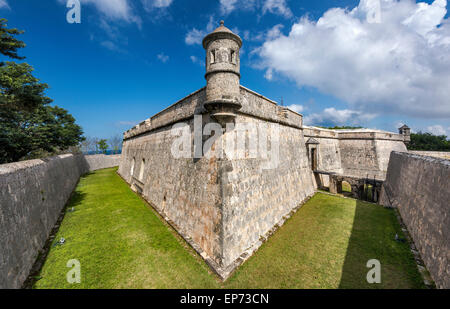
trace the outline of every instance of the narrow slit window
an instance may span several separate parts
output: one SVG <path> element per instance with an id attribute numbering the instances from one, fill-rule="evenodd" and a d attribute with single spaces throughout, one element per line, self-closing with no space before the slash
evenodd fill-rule
<path id="1" fill-rule="evenodd" d="M 216 63 L 215 62 L 215 50 L 212 50 L 210 53 L 210 64 Z"/>
<path id="2" fill-rule="evenodd" d="M 141 165 L 139 176 L 139 180 L 142 181 L 144 176 L 145 163 L 145 159 L 143 159 Z"/>
<path id="3" fill-rule="evenodd" d="M 231 63 L 236 64 L 236 52 L 233 50 L 231 50 L 231 59 L 230 57 Z"/>
<path id="4" fill-rule="evenodd" d="M 134 156 L 132 162 L 131 166 L 130 175 L 133 176 L 134 172 L 135 164 L 135 160 Z"/>

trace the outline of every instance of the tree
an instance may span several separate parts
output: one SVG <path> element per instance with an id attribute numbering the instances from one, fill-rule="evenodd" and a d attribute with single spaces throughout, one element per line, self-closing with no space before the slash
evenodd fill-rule
<path id="1" fill-rule="evenodd" d="M 75 124 L 75 119 L 62 108 L 49 106 L 44 106 L 30 112 L 24 111 L 9 111 L 4 118 L 4 110 L 0 109 L 0 163 L 4 163 L 17 161 L 26 156 L 33 156 L 34 153 L 40 153 L 43 151 L 49 153 L 57 153 L 70 147 L 77 145 L 83 140 L 81 128 Z"/>
<path id="2" fill-rule="evenodd" d="M 109 143 L 113 151 L 113 153 L 117 154 L 121 148 L 122 146 L 122 137 L 119 135 L 115 135 L 109 139 Z"/>
<path id="3" fill-rule="evenodd" d="M 106 154 L 106 152 L 108 148 L 107 140 L 105 139 L 100 139 L 98 142 L 98 147 L 103 154 Z"/>
<path id="4" fill-rule="evenodd" d="M 450 151 L 450 142 L 445 135 L 438 136 L 430 133 L 425 133 L 419 132 L 417 133 L 411 133 L 411 141 L 408 146 L 409 151 L 410 150 L 435 151 Z"/>
<path id="5" fill-rule="evenodd" d="M 25 58 L 17 55 L 17 50 L 26 46 L 25 42 L 18 40 L 13 36 L 19 35 L 25 32 L 14 28 L 10 29 L 7 28 L 7 20 L 1 17 L 0 22 L 0 53 L 13 59 L 17 59 L 20 60 Z"/>
<path id="6" fill-rule="evenodd" d="M 79 144 L 84 139 L 82 129 L 75 123 L 75 119 L 65 110 L 56 106 L 49 106 L 52 100 L 45 95 L 48 86 L 32 75 L 33 68 L 26 63 L 2 62 L 0 66 L 0 163 L 12 162 L 38 154 L 47 153 L 59 153 Z M 24 59 L 17 54 L 18 49 L 26 45 L 22 42 L 12 37 L 23 32 L 16 29 L 6 29 L 6 20 L 0 18 L 0 54 L 16 59 Z"/>

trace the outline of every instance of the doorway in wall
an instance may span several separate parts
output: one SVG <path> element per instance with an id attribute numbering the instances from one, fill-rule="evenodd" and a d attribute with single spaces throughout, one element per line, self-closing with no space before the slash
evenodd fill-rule
<path id="1" fill-rule="evenodd" d="M 311 151 L 311 167 L 313 171 L 317 170 L 317 155 L 316 148 L 312 148 Z"/>

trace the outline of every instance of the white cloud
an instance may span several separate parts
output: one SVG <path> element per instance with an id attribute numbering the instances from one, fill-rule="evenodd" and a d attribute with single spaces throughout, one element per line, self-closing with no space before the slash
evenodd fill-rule
<path id="1" fill-rule="evenodd" d="M 435 125 L 427 127 L 426 131 L 435 135 L 441 136 L 442 135 L 448 135 L 447 132 L 447 130 L 441 125 Z M 450 129 L 449 127 L 448 129 Z"/>
<path id="2" fill-rule="evenodd" d="M 220 0 L 220 6 L 221 12 L 223 15 L 227 15 L 237 9 L 242 10 L 251 10 L 255 9 L 258 5 L 258 1 L 256 0 Z"/>
<path id="3" fill-rule="evenodd" d="M 293 111 L 299 113 L 303 112 L 304 108 L 304 106 L 297 104 L 293 104 L 286 107 Z"/>
<path id="4" fill-rule="evenodd" d="M 169 7 L 172 4 L 173 0 L 142 0 L 142 4 L 147 11 L 149 11 L 155 8 L 161 9 Z"/>
<path id="5" fill-rule="evenodd" d="M 371 17 L 370 0 L 361 0 L 359 6 L 350 11 L 339 8 L 329 9 L 316 23 L 304 17 L 293 25 L 288 36 L 281 34 L 272 38 L 267 37 L 265 42 L 257 51 L 261 59 L 261 66 L 267 70 L 266 75 L 272 77 L 277 73 L 295 81 L 300 87 L 311 86 L 326 94 L 330 94 L 349 103 L 352 109 L 371 112 L 400 113 L 411 116 L 438 118 L 450 117 L 450 37 L 450 20 L 445 18 L 447 0 L 435 0 L 431 5 L 405 0 L 381 0 L 379 23 Z"/>
<path id="6" fill-rule="evenodd" d="M 0 9 L 5 8 L 9 9 L 10 8 L 6 0 L 0 0 Z"/>
<path id="7" fill-rule="evenodd" d="M 129 23 L 136 23 L 140 28 L 142 21 L 139 16 L 135 15 L 131 6 L 129 3 L 129 0 L 80 0 L 81 5 L 94 5 L 99 12 L 103 14 L 103 16 L 111 20 L 121 20 L 125 21 Z M 67 0 L 57 0 L 62 4 L 66 5 Z"/>
<path id="8" fill-rule="evenodd" d="M 194 28 L 188 32 L 185 38 L 185 43 L 189 45 L 201 44 L 203 39 L 206 35 L 214 30 L 217 25 L 216 24 L 213 16 L 209 16 L 209 21 L 207 25 L 205 30 L 199 30 L 195 28 Z"/>
<path id="9" fill-rule="evenodd" d="M 169 60 L 169 56 L 164 54 L 165 53 L 161 53 L 157 55 L 158 60 L 159 60 L 164 63 L 168 62 Z"/>
<path id="10" fill-rule="evenodd" d="M 228 14 L 232 12 L 236 7 L 236 4 L 237 0 L 220 0 L 221 10 L 223 14 Z"/>
<path id="11" fill-rule="evenodd" d="M 321 113 L 315 113 L 305 116 L 304 119 L 305 124 L 310 125 L 320 125 L 327 126 L 340 125 L 338 126 L 349 125 L 355 126 L 364 124 L 368 121 L 374 118 L 377 115 L 371 114 L 367 114 L 360 111 L 351 110 L 347 109 L 341 110 L 337 110 L 333 108 L 327 108 Z"/>
<path id="12" fill-rule="evenodd" d="M 207 34 L 206 31 L 200 30 L 196 30 L 198 29 L 194 28 L 188 32 L 185 38 L 185 43 L 189 45 L 200 44 L 201 44 L 203 39 L 206 35 Z"/>
<path id="13" fill-rule="evenodd" d="M 191 61 L 195 64 L 201 65 L 201 66 L 205 65 L 203 61 L 201 61 L 198 57 L 191 55 L 193 56 L 190 56 Z"/>
<path id="14" fill-rule="evenodd" d="M 266 0 L 263 6 L 263 15 L 267 12 L 284 16 L 284 17 L 289 18 L 293 16 L 293 14 L 289 7 L 287 6 L 286 1 L 287 0 Z"/>

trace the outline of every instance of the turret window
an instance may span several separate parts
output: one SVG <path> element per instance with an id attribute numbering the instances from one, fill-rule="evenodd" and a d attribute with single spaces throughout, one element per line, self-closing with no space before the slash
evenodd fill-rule
<path id="1" fill-rule="evenodd" d="M 216 63 L 215 62 L 215 50 L 212 50 L 210 53 L 210 64 Z"/>
<path id="2" fill-rule="evenodd" d="M 232 64 L 236 64 L 236 52 L 233 50 L 231 50 L 231 53 L 230 60 Z"/>

